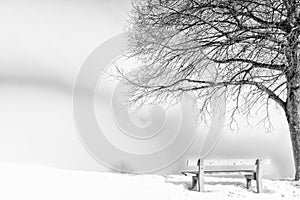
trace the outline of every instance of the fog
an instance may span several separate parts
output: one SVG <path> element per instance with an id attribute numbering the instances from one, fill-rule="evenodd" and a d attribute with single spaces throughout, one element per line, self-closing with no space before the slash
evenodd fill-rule
<path id="1" fill-rule="evenodd" d="M 16 0 L 8 1 L 0 0 L 0 96 L 0 162 L 32 163 L 60 168 L 93 171 L 110 171 L 88 152 L 78 136 L 74 120 L 72 95 L 74 83 L 81 66 L 93 50 L 106 40 L 123 32 L 131 5 L 129 0 L 118 1 L 114 0 L 87 0 L 83 1 L 75 0 L 62 1 L 56 0 L 49 1 L 45 0 Z M 291 147 L 287 125 L 282 112 L 273 110 L 273 131 L 267 134 L 263 126 L 258 126 L 249 127 L 243 118 L 239 117 L 239 130 L 235 132 L 225 127 L 222 131 L 222 136 L 214 149 L 210 152 L 209 157 L 214 158 L 253 158 L 260 157 L 271 160 L 272 166 L 267 166 L 266 176 L 273 177 L 291 177 L 293 173 L 293 164 Z M 172 165 L 160 171 L 160 173 L 178 173 L 185 165 L 185 160 L 199 156 L 203 142 L 203 135 L 209 128 L 202 124 L 197 130 L 197 136 L 191 147 L 185 152 L 183 156 Z M 97 112 L 100 126 L 106 122 L 102 114 L 103 111 L 100 106 Z M 143 114 L 143 123 L 156 122 L 150 120 Z M 117 143 L 124 144 L 121 139 L 119 142 L 115 134 L 111 139 Z M 157 107 L 158 119 L 163 116 L 161 109 Z M 186 130 L 187 138 L 192 137 L 194 133 Z M 168 152 L 163 156 L 167 158 L 168 154 L 176 154 L 176 152 Z M 118 117 L 126 117 L 125 113 L 119 113 Z M 130 145 L 132 149 L 143 148 Z M 175 114 L 170 111 L 172 116 L 179 112 L 175 110 Z M 107 129 L 113 129 L 109 123 Z M 171 126 L 165 130 L 173 130 Z M 123 123 L 129 123 L 127 118 Z M 137 129 L 133 127 L 128 131 Z M 134 115 L 131 120 L 136 120 Z M 134 126 L 140 126 L 136 122 Z M 121 162 L 124 158 L 118 158 Z M 128 125 L 118 125 L 123 127 Z M 166 140 L 167 136 L 162 139 Z"/>

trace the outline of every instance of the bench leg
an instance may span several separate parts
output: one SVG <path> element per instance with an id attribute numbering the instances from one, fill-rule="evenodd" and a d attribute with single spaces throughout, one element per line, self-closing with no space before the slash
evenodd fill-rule
<path id="1" fill-rule="evenodd" d="M 256 177 L 257 193 L 263 192 L 262 191 L 262 163 L 261 159 L 257 159 L 256 162 L 257 169 L 256 170 L 255 179 Z"/>
<path id="2" fill-rule="evenodd" d="M 198 192 L 204 192 L 204 179 L 203 175 L 205 174 L 199 174 L 198 183 Z"/>
<path id="3" fill-rule="evenodd" d="M 198 192 L 204 192 L 204 170 L 203 159 L 199 159 L 198 164 L 199 169 L 198 174 Z"/>
<path id="4" fill-rule="evenodd" d="M 189 190 L 193 190 L 195 187 L 197 183 L 197 177 L 196 176 L 192 176 L 192 185 L 189 189 L 188 187 Z"/>
<path id="5" fill-rule="evenodd" d="M 246 188 L 249 189 L 251 188 L 251 179 L 248 179 L 247 177 L 246 182 Z"/>
<path id="6" fill-rule="evenodd" d="M 261 178 L 257 178 L 256 182 L 257 188 L 257 193 L 261 193 L 262 191 L 262 183 Z"/>

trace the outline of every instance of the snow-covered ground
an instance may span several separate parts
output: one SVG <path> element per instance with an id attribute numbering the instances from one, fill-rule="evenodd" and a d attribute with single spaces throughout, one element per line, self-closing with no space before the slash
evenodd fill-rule
<path id="1" fill-rule="evenodd" d="M 129 200 L 157 200 L 161 199 L 166 200 L 173 199 L 177 200 L 194 199 L 208 199 L 247 199 L 252 200 L 259 199 L 263 200 L 268 199 L 290 199 L 300 199 L 300 182 L 296 182 L 287 180 L 263 180 L 264 188 L 264 192 L 260 194 L 255 193 L 255 183 L 253 183 L 253 189 L 249 191 L 245 189 L 245 180 L 241 178 L 229 178 L 205 177 L 205 188 L 207 192 L 201 193 L 190 191 L 186 188 L 190 185 L 190 177 L 178 175 L 161 176 L 159 175 L 136 175 L 112 173 L 89 172 L 81 171 L 74 171 L 58 169 L 33 165 L 15 164 L 2 163 L 0 166 L 0 199 L 7 200 L 15 199 L 18 200 L 48 200 L 57 200 L 61 199 L 65 200 L 69 199 L 96 200 L 116 199 Z"/>

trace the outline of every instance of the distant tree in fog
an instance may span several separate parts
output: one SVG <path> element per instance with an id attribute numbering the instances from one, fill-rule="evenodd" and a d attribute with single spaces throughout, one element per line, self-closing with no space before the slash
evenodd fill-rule
<path id="1" fill-rule="evenodd" d="M 116 173 L 125 174 L 134 174 L 134 172 L 135 170 L 127 163 L 121 160 L 122 161 L 117 162 L 112 169 L 112 172 Z"/>

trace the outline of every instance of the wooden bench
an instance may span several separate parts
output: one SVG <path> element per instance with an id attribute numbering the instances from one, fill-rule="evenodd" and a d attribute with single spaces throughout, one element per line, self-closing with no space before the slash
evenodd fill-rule
<path id="1" fill-rule="evenodd" d="M 251 185 L 251 180 L 255 180 L 256 182 L 257 193 L 260 193 L 262 190 L 262 163 L 261 159 L 256 159 L 255 163 L 253 164 L 241 165 L 240 163 L 232 165 L 204 165 L 204 159 L 198 159 L 197 164 L 197 170 L 189 170 L 180 172 L 187 177 L 188 173 L 192 175 L 192 185 L 190 189 L 194 189 L 198 181 L 198 191 L 200 192 L 204 191 L 204 174 L 225 173 L 238 173 L 243 175 L 246 179 L 246 188 L 249 189 Z"/>

